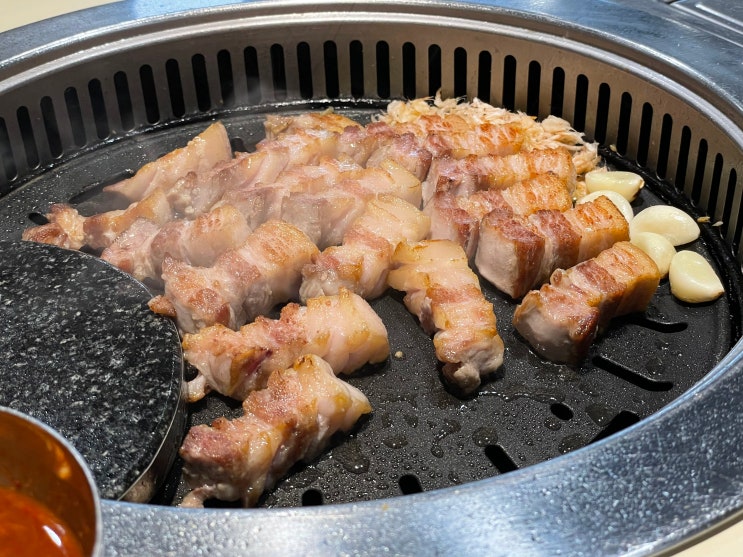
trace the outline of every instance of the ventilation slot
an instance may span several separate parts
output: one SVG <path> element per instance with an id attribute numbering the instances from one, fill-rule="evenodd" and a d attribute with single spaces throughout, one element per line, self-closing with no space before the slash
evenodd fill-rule
<path id="1" fill-rule="evenodd" d="M 273 44 L 270 49 L 272 79 L 274 99 L 279 100 L 285 100 L 287 96 L 286 66 L 283 47 L 278 44 Z"/>
<path id="2" fill-rule="evenodd" d="M 600 143 L 604 143 L 606 140 L 611 94 L 611 90 L 608 84 L 602 82 L 599 87 L 596 114 L 596 122 L 594 132 L 594 140 Z"/>
<path id="3" fill-rule="evenodd" d="M 667 175 L 668 160 L 670 153 L 670 148 L 673 129 L 673 119 L 668 113 L 663 115 L 658 155 L 658 160 L 656 166 L 656 172 L 660 178 L 665 178 Z"/>
<path id="4" fill-rule="evenodd" d="M 98 139 L 104 139 L 108 137 L 110 130 L 101 83 L 97 78 L 88 82 L 88 88 L 94 119 L 96 132 Z"/>
<path id="5" fill-rule="evenodd" d="M 309 44 L 305 42 L 300 42 L 297 46 L 297 54 L 298 70 L 299 88 L 300 96 L 304 99 L 311 99 L 314 93 L 313 88 L 311 54 Z"/>
<path id="6" fill-rule="evenodd" d="M 698 146 L 697 156 L 692 188 L 690 197 L 695 204 L 698 204 L 700 200 L 706 168 L 706 161 L 708 150 L 708 145 L 706 139 L 701 139 Z"/>
<path id="7" fill-rule="evenodd" d="M 415 47 L 412 43 L 408 42 L 402 46 L 402 60 L 403 82 L 403 94 L 405 98 L 410 99 L 416 98 L 416 58 Z"/>
<path id="8" fill-rule="evenodd" d="M 564 96 L 565 73 L 562 68 L 557 67 L 553 69 L 552 80 L 552 88 L 550 102 L 550 114 L 561 118 L 563 114 Z"/>
<path id="9" fill-rule="evenodd" d="M 527 90 L 526 113 L 533 116 L 538 116 L 539 112 L 539 104 L 541 84 L 541 65 L 535 61 L 530 61 L 528 69 L 528 83 Z"/>
<path id="10" fill-rule="evenodd" d="M 140 76 L 141 88 L 144 101 L 146 117 L 148 123 L 155 123 L 159 121 L 160 117 L 160 113 L 157 98 L 156 88 L 152 68 L 148 65 L 142 65 L 139 72 Z"/>
<path id="11" fill-rule="evenodd" d="M 30 115 L 27 107 L 23 106 L 17 109 L 16 116 L 26 155 L 26 161 L 29 168 L 36 168 L 39 164 L 39 156 L 34 136 Z"/>
<path id="12" fill-rule="evenodd" d="M 606 428 L 605 428 L 589 442 L 589 444 L 604 439 L 629 427 L 639 422 L 640 418 L 632 412 L 623 410 L 613 418 Z"/>
<path id="13" fill-rule="evenodd" d="M 460 47 L 454 50 L 454 97 L 462 97 L 467 95 L 468 88 L 467 85 L 468 80 L 467 63 L 467 53 L 465 49 Z"/>
<path id="14" fill-rule="evenodd" d="M 502 96 L 502 103 L 504 107 L 510 110 L 514 110 L 515 106 L 516 82 L 516 75 L 517 65 L 516 58 L 510 55 L 505 57 L 503 69 Z"/>
<path id="15" fill-rule="evenodd" d="M 243 57 L 248 94 L 247 94 L 249 103 L 257 105 L 261 100 L 260 77 L 257 50 L 253 47 L 246 47 L 243 52 Z"/>
<path id="16" fill-rule="evenodd" d="M 4 172 L 6 183 L 11 181 L 17 177 L 17 171 L 6 124 L 4 119 L 0 118 L 0 163 Z M 3 188 L 2 193 L 3 195 L 7 193 L 6 188 Z"/>
<path id="17" fill-rule="evenodd" d="M 58 158 L 62 153 L 62 145 L 56 116 L 52 99 L 46 96 L 41 99 L 40 106 L 44 127 L 47 138 L 50 153 L 53 158 Z"/>
<path id="18" fill-rule="evenodd" d="M 441 89 L 442 83 L 441 54 L 441 48 L 437 45 L 434 44 L 429 47 L 428 52 L 428 95 L 433 96 Z"/>
<path id="19" fill-rule="evenodd" d="M 127 75 L 122 70 L 114 74 L 114 85 L 119 112 L 120 119 L 123 130 L 132 130 L 135 126 L 132 102 L 129 87 Z"/>
<path id="20" fill-rule="evenodd" d="M 220 50 L 217 55 L 217 64 L 221 98 L 223 106 L 230 107 L 235 106 L 235 88 L 231 56 L 228 50 Z"/>
<path id="21" fill-rule="evenodd" d="M 644 103 L 642 108 L 639 134 L 636 157 L 637 163 L 642 166 L 646 166 L 648 161 L 649 148 L 652 129 L 653 111 L 652 106 L 648 103 Z"/>
<path id="22" fill-rule="evenodd" d="M 486 51 L 481 51 L 478 58 L 478 74 L 477 97 L 486 102 L 491 102 L 491 89 L 492 67 L 492 57 L 490 53 Z"/>
<path id="23" fill-rule="evenodd" d="M 212 104 L 209 86 L 208 74 L 206 64 L 205 58 L 202 54 L 197 54 L 192 57 L 191 62 L 195 89 L 198 109 L 199 111 L 204 112 L 208 111 Z"/>
<path id="24" fill-rule="evenodd" d="M 673 388 L 673 383 L 669 381 L 659 381 L 648 377 L 635 370 L 602 356 L 597 356 L 592 359 L 594 365 L 610 373 L 616 377 L 647 391 L 652 392 L 659 392 L 668 391 Z"/>
<path id="25" fill-rule="evenodd" d="M 574 114 L 572 120 L 572 127 L 577 130 L 584 130 L 586 125 L 586 117 L 588 93 L 589 82 L 587 77 L 581 73 L 576 79 L 576 89 L 574 107 Z"/>
<path id="26" fill-rule="evenodd" d="M 391 86 L 390 79 L 390 56 L 388 43 L 380 40 L 376 45 L 376 64 L 377 86 L 377 93 L 380 98 L 387 99 L 390 97 Z"/>
<path id="27" fill-rule="evenodd" d="M 505 473 L 516 470 L 518 468 L 513 460 L 500 445 L 488 445 L 485 449 L 485 455 L 500 473 Z"/>
<path id="28" fill-rule="evenodd" d="M 177 61 L 173 59 L 169 59 L 166 63 L 166 75 L 172 114 L 177 118 L 184 116 L 186 112 L 182 83 L 179 65 Z"/>
<path id="29" fill-rule="evenodd" d="M 363 46 L 360 41 L 352 41 L 349 46 L 350 66 L 351 92 L 352 97 L 356 98 L 360 98 L 364 96 L 364 65 Z"/>

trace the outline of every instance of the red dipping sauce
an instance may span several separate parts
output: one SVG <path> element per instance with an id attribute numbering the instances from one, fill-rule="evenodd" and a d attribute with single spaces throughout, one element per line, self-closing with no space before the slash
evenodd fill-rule
<path id="1" fill-rule="evenodd" d="M 45 506 L 19 491 L 5 487 L 0 487 L 0 556 L 27 557 L 85 557 L 81 545 L 69 527 Z"/>

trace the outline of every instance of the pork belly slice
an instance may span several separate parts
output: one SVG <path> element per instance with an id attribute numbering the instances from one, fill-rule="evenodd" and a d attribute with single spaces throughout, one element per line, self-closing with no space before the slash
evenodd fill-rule
<path id="1" fill-rule="evenodd" d="M 387 289 L 387 276 L 394 250 L 400 242 L 415 242 L 425 239 L 429 230 L 429 218 L 413 205 L 399 198 L 389 195 L 381 195 L 369 201 L 364 211 L 345 232 L 342 245 L 328 247 L 302 269 L 303 280 L 300 290 L 300 298 L 306 300 L 315 296 L 336 294 L 346 288 L 369 300 L 379 296 Z"/>
<path id="2" fill-rule="evenodd" d="M 585 358 L 593 340 L 602 332 L 612 318 L 634 312 L 645 311 L 659 284 L 660 274 L 654 262 L 641 250 L 629 242 L 618 242 L 592 259 L 581 263 L 565 271 L 559 270 L 554 273 L 549 283 L 526 295 L 515 311 L 513 322 L 516 329 L 543 358 L 560 363 L 576 364 Z"/>
<path id="3" fill-rule="evenodd" d="M 246 508 L 255 505 L 263 493 L 269 489 L 299 461 L 309 462 L 325 451 L 334 433 L 350 431 L 362 415 L 369 413 L 372 409 L 368 400 L 359 390 L 336 377 L 327 362 L 314 355 L 301 356 L 290 368 L 272 373 L 265 389 L 252 392 L 243 403 L 244 416 L 234 419 L 218 418 L 209 425 L 196 425 L 190 429 L 180 449 L 180 454 L 184 461 L 184 475 L 191 491 L 181 502 L 182 507 L 202 507 L 206 499 L 218 499 L 228 501 L 241 501 Z"/>
<path id="4" fill-rule="evenodd" d="M 475 263 L 480 274 L 500 290 L 514 298 L 519 298 L 531 289 L 547 281 L 552 272 L 559 267 L 569 267 L 594 256 L 615 243 L 629 238 L 629 226 L 622 214 L 608 198 L 601 196 L 592 202 L 581 204 L 565 212 L 553 211 L 539 211 L 529 216 L 515 215 L 506 211 L 496 210 L 485 216 L 480 224 Z"/>
<path id="5" fill-rule="evenodd" d="M 400 243 L 394 253 L 388 280 L 390 286 L 405 293 L 404 302 L 409 311 L 417 316 L 423 328 L 428 334 L 432 334 L 436 355 L 443 364 L 443 377 L 446 382 L 460 392 L 466 394 L 477 389 L 483 377 L 494 372 L 502 365 L 504 346 L 496 328 L 496 317 L 491 303 L 486 300 L 480 288 L 478 278 L 470 268 L 465 254 L 461 246 L 448 240 L 427 240 L 416 244 Z"/>
<path id="6" fill-rule="evenodd" d="M 247 238 L 251 231 L 243 215 L 230 205 L 223 205 L 193 220 L 180 219 L 168 222 L 161 226 L 146 219 L 138 219 L 126 231 L 119 235 L 111 245 L 102 252 L 101 258 L 107 261 L 141 281 L 148 281 L 156 285 L 162 284 L 160 277 L 163 259 L 168 258 L 183 261 L 191 265 L 205 267 L 213 265 L 219 256 L 226 251 L 239 247 Z"/>
<path id="7" fill-rule="evenodd" d="M 443 157 L 432 161 L 427 177 L 423 184 L 423 200 L 426 204 L 436 192 L 450 192 L 458 196 L 468 196 L 479 190 L 490 189 L 503 189 L 540 175 L 549 173 L 562 180 L 571 195 L 575 188 L 577 177 L 576 169 L 570 151 L 564 148 L 524 151 L 504 156 L 485 155 L 481 156 L 469 156 L 462 159 Z"/>
<path id="8" fill-rule="evenodd" d="M 318 249 L 305 234 L 291 224 L 280 221 L 268 221 L 251 233 L 240 247 L 223 253 L 211 267 L 196 267 L 182 261 L 166 258 L 162 264 L 162 277 L 164 285 L 164 295 L 151 301 L 150 306 L 153 311 L 175 317 L 178 326 L 184 332 L 194 332 L 204 327 L 220 323 L 234 329 L 267 312 L 277 304 L 297 298 L 303 266 L 309 262 Z"/>
<path id="9" fill-rule="evenodd" d="M 216 122 L 201 133 L 189 141 L 187 145 L 170 152 L 156 160 L 144 165 L 132 177 L 106 187 L 106 191 L 114 192 L 122 195 L 131 202 L 139 200 L 145 197 L 157 188 L 161 188 L 166 191 L 181 177 L 190 172 L 200 172 L 213 167 L 218 163 L 232 158 L 232 150 L 226 130 L 221 122 Z"/>
<path id="10" fill-rule="evenodd" d="M 425 207 L 424 212 L 431 217 L 431 229 L 430 238 L 435 239 L 448 239 L 461 244 L 470 260 L 475 256 L 480 222 L 488 213 L 496 210 L 510 212 L 519 215 L 529 215 L 540 210 L 550 210 L 565 211 L 572 207 L 571 196 L 563 181 L 552 174 L 548 173 L 519 183 L 502 190 L 490 190 L 478 191 L 469 196 L 457 196 L 450 192 L 437 192 Z"/>
<path id="11" fill-rule="evenodd" d="M 335 374 L 350 374 L 366 364 L 384 361 L 389 356 L 389 346 L 386 328 L 379 317 L 362 297 L 342 288 L 337 295 L 307 299 L 306 306 L 290 303 L 283 307 L 278 320 L 260 316 L 254 321 L 235 331 L 222 325 L 207 327 L 197 333 L 184 335 L 183 344 L 185 359 L 199 371 L 197 377 L 188 383 L 188 401 L 199 401 L 210 389 L 242 401 L 254 390 L 265 388 L 271 372 L 289 367 L 296 358 L 310 353 L 321 357 L 330 365 Z"/>
<path id="12" fill-rule="evenodd" d="M 267 140 L 276 139 L 285 134 L 291 134 L 299 131 L 314 130 L 323 130 L 341 134 L 349 127 L 362 128 L 361 124 L 347 117 L 337 113 L 330 109 L 319 112 L 308 112 L 294 115 L 284 114 L 269 114 L 264 121 L 264 129 Z"/>

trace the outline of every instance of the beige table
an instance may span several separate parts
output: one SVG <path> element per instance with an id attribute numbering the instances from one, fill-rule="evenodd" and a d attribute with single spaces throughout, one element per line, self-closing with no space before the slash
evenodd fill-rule
<path id="1" fill-rule="evenodd" d="M 3 0 L 11 6 L 5 6 L 0 17 L 0 32 L 42 19 L 85 8 L 114 2 L 119 0 L 32 0 L 28 2 L 12 2 Z M 743 557 L 743 520 L 733 522 L 732 526 L 725 528 L 720 532 L 674 554 L 678 557 Z"/>

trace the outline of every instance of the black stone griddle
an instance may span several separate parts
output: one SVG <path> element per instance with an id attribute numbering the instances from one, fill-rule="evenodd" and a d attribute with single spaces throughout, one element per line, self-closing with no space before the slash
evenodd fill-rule
<path id="1" fill-rule="evenodd" d="M 1 241 L 0 246 L 0 322 L 4 325 L 0 340 L 0 404 L 31 415 L 56 429 L 73 444 L 90 466 L 102 497 L 138 501 L 149 499 L 162 480 L 162 472 L 170 467 L 185 426 L 185 409 L 181 394 L 183 366 L 177 330 L 171 321 L 155 315 L 146 307 L 151 295 L 140 283 L 96 257 L 51 246 L 19 241 Z"/>

